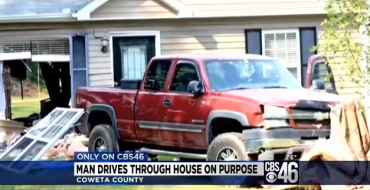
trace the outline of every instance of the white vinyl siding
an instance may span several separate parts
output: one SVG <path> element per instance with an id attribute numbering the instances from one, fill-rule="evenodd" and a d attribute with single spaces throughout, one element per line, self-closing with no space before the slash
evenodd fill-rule
<path id="1" fill-rule="evenodd" d="M 263 55 L 265 55 L 276 59 L 286 67 L 287 67 L 290 72 L 301 82 L 300 46 L 299 37 L 299 30 L 298 29 L 294 30 L 270 30 L 262 31 L 262 49 Z"/>

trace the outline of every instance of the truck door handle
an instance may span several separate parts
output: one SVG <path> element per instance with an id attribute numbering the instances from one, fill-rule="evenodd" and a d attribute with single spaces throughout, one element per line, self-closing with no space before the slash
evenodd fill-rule
<path id="1" fill-rule="evenodd" d="M 165 99 L 164 101 L 164 105 L 167 106 L 171 106 L 171 100 Z"/>

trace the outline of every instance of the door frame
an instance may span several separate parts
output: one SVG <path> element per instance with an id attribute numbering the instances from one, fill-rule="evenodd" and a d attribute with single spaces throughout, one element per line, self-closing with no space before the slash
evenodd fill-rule
<path id="1" fill-rule="evenodd" d="M 118 31 L 114 32 L 110 32 L 109 35 L 109 39 L 110 57 L 110 61 L 112 78 L 114 78 L 114 60 L 113 41 L 113 37 L 142 37 L 146 36 L 151 37 L 155 37 L 155 56 L 157 56 L 161 55 L 161 50 L 160 31 Z M 114 88 L 114 80 L 112 80 L 112 84 L 111 84 Z"/>

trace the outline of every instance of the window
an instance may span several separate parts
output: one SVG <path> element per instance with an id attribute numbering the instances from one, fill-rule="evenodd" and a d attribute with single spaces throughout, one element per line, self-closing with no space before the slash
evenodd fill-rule
<path id="1" fill-rule="evenodd" d="M 172 79 L 171 86 L 170 90 L 173 91 L 187 92 L 187 87 L 190 82 L 194 80 L 199 80 L 199 78 L 197 72 L 197 71 L 194 65 L 189 63 L 181 63 L 183 64 L 178 64 L 176 67 L 174 76 Z"/>
<path id="2" fill-rule="evenodd" d="M 276 59 L 286 67 L 287 67 L 290 72 L 300 81 L 301 80 L 300 55 L 299 29 L 295 30 L 262 31 L 262 43 L 263 55 L 265 55 Z"/>
<path id="3" fill-rule="evenodd" d="M 331 81 L 333 76 L 330 74 L 329 69 L 326 62 L 321 61 L 321 62 L 316 63 L 314 66 L 312 77 L 312 80 L 316 80 L 319 79 L 324 81 L 325 85 L 325 89 L 334 89 L 334 88 Z"/>
<path id="4" fill-rule="evenodd" d="M 114 82 L 115 86 L 120 86 L 121 79 L 132 80 L 142 79 L 147 67 L 149 61 L 154 57 L 155 53 L 155 37 L 150 36 L 144 37 L 112 37 L 113 52 L 113 56 Z"/>
<path id="5" fill-rule="evenodd" d="M 153 61 L 148 71 L 145 81 L 144 89 L 149 90 L 158 91 L 162 91 L 165 85 L 166 80 L 169 69 L 171 65 L 171 60 L 156 60 L 154 61 Z"/>
<path id="6" fill-rule="evenodd" d="M 147 63 L 147 59 L 146 54 L 147 49 L 145 45 L 130 45 L 120 44 L 122 54 L 121 58 L 122 68 L 121 68 L 123 79 L 142 79 L 143 75 L 144 75 Z"/>

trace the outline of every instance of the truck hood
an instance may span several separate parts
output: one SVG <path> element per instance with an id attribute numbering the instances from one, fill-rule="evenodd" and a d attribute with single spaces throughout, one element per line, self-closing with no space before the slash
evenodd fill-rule
<path id="1" fill-rule="evenodd" d="M 262 104 L 277 105 L 283 106 L 294 105 L 302 101 L 314 101 L 327 102 L 333 104 L 340 103 L 338 102 L 344 101 L 344 98 L 338 95 L 323 92 L 319 92 L 311 90 L 305 89 L 249 89 L 247 90 L 238 90 L 226 92 L 228 94 L 241 97 L 242 98 L 246 98 L 254 100 Z"/>

